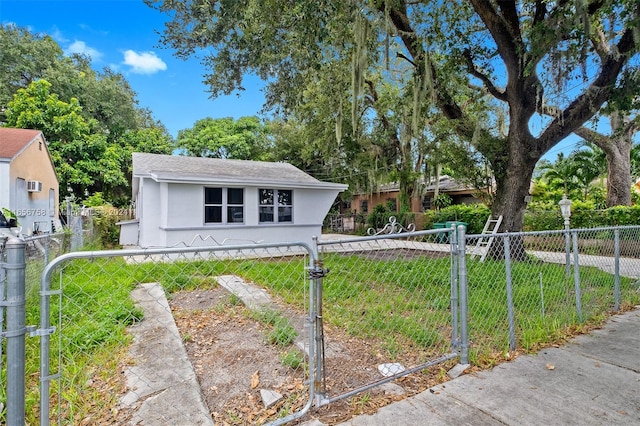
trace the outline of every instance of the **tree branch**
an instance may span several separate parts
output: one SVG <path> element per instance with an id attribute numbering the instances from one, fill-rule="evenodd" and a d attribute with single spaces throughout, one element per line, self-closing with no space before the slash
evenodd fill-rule
<path id="1" fill-rule="evenodd" d="M 400 58 L 404 59 L 414 66 L 415 67 L 417 67 L 416 63 L 408 57 L 405 55 L 399 52 L 395 54 L 397 55 L 396 56 Z"/>
<path id="2" fill-rule="evenodd" d="M 487 76 L 475 67 L 470 49 L 465 49 L 464 53 L 463 53 L 466 60 L 469 73 L 481 80 L 485 88 L 496 98 L 502 101 L 508 101 L 507 97 L 504 91 L 499 90 Z"/>
<path id="3" fill-rule="evenodd" d="M 602 146 L 607 144 L 609 139 L 603 135 L 591 129 L 584 127 L 578 127 L 573 133 L 601 148 Z"/>
<path id="4" fill-rule="evenodd" d="M 616 53 L 609 54 L 606 61 L 603 61 L 599 74 L 592 84 L 563 111 L 556 117 L 539 138 L 540 149 L 544 152 L 548 151 L 558 141 L 563 139 L 573 132 L 598 111 L 609 98 L 613 90 L 616 81 L 624 65 L 629 59 L 628 55 L 635 47 L 633 29 L 629 28 L 625 31 L 615 49 L 611 49 Z"/>
<path id="5" fill-rule="evenodd" d="M 506 19 L 499 15 L 493 6 L 490 0 L 471 0 L 473 7 L 491 34 L 497 46 L 500 55 L 506 66 L 509 71 L 509 79 L 517 79 L 519 72 L 513 74 L 513 71 L 520 70 L 520 64 L 518 51 L 524 52 L 526 50 L 521 46 L 518 48 L 517 42 L 520 38 L 515 38 L 511 31 Z M 520 34 L 518 29 L 517 34 Z"/>

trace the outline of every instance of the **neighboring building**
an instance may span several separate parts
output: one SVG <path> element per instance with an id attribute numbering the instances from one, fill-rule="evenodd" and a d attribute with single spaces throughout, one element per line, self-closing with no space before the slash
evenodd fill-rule
<path id="1" fill-rule="evenodd" d="M 37 130 L 8 128 L 0 128 L 0 206 L 9 210 L 17 216 L 18 225 L 22 227 L 22 232 L 25 236 L 40 232 L 51 232 L 53 228 L 53 223 L 58 221 L 58 195 L 59 187 L 57 175 L 43 134 Z"/>
<path id="2" fill-rule="evenodd" d="M 119 223 L 121 227 L 120 244 L 144 247 L 168 247 L 180 244 L 192 245 L 239 244 L 254 242 L 275 242 L 298 241 L 312 243 L 312 236 L 320 236 L 323 220 L 338 194 L 347 189 L 347 185 L 320 181 L 289 164 L 280 163 L 134 153 L 133 164 L 132 191 L 136 210 L 136 219 Z"/>
<path id="3" fill-rule="evenodd" d="M 371 212 L 376 205 L 382 204 L 386 206 L 391 203 L 392 210 L 398 211 L 400 207 L 399 202 L 399 197 L 400 191 L 398 182 L 389 184 L 381 185 L 378 191 L 370 194 L 355 194 L 350 203 L 350 210 L 356 213 L 367 214 Z M 452 200 L 452 204 L 472 204 L 482 202 L 475 195 L 477 190 L 464 185 L 456 181 L 447 175 L 442 175 L 439 180 L 439 193 L 449 195 Z M 435 193 L 436 185 L 436 181 L 431 181 L 422 191 L 422 197 L 412 199 L 411 212 L 422 212 L 434 208 L 433 204 L 433 200 Z"/>

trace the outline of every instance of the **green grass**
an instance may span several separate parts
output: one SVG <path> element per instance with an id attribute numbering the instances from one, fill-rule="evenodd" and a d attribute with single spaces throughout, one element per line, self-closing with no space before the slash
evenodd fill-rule
<path id="1" fill-rule="evenodd" d="M 62 297 L 52 296 L 51 317 L 58 330 L 51 340 L 53 354 L 61 348 L 60 365 L 56 355 L 52 355 L 51 374 L 61 372 L 60 390 L 56 381 L 52 383 L 52 408 L 61 391 L 63 424 L 77 424 L 86 417 L 108 416 L 115 400 L 104 400 L 97 383 L 109 382 L 114 374 L 116 361 L 125 356 L 130 340 L 125 328 L 142 319 L 142 312 L 134 306 L 128 294 L 140 283 L 160 282 L 170 298 L 175 291 L 211 288 L 216 286 L 215 275 L 234 274 L 267 288 L 271 295 L 297 312 L 304 312 L 309 298 L 306 258 L 295 257 L 281 260 L 209 260 L 129 264 L 122 259 L 75 260 L 64 267 L 62 274 L 54 274 L 52 289 L 64 288 Z M 334 330 L 369 342 L 372 354 L 393 361 L 409 356 L 414 360 L 428 358 L 451 350 L 450 263 L 449 258 L 376 260 L 356 255 L 327 254 L 324 261 L 330 272 L 323 281 L 323 316 L 328 338 Z M 564 266 L 532 262 L 514 262 L 512 266 L 514 310 L 518 349 L 527 351 L 561 341 L 579 328 L 601 323 L 613 307 L 613 277 L 595 268 L 584 267 L 580 269 L 583 313 L 580 319 L 576 313 L 573 274 L 566 278 Z M 508 348 L 505 263 L 487 260 L 483 263 L 468 263 L 470 356 L 473 363 L 488 366 Z M 28 337 L 27 342 L 27 423 L 38 424 L 38 339 Z M 296 332 L 281 313 L 267 311 L 260 320 L 273 326 L 266 339 L 273 344 L 284 348 L 296 338 Z M 640 293 L 632 280 L 621 278 L 622 307 L 629 307 L 640 303 Z M 39 324 L 39 303 L 37 291 L 30 291 L 27 307 L 27 324 Z M 294 368 L 300 359 L 284 351 L 281 362 Z"/>

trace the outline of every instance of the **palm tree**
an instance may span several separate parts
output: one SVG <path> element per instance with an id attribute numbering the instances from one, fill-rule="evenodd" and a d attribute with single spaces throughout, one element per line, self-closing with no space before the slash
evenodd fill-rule
<path id="1" fill-rule="evenodd" d="M 555 162 L 551 163 L 547 163 L 541 166 L 542 173 L 542 177 L 549 185 L 553 189 L 562 188 L 565 195 L 569 195 L 570 191 L 578 188 L 579 186 L 576 174 L 576 164 L 571 156 L 567 157 L 566 158 L 562 152 L 559 153 Z"/>
<path id="2" fill-rule="evenodd" d="M 569 158 L 574 164 L 575 178 L 581 188 L 583 196 L 586 200 L 590 187 L 596 178 L 605 176 L 607 172 L 607 163 L 604 151 L 591 143 L 585 142 L 580 145 L 589 148 L 573 151 Z"/>

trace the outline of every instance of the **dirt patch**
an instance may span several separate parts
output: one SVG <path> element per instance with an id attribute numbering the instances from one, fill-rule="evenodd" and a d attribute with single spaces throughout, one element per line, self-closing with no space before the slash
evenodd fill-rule
<path id="1" fill-rule="evenodd" d="M 187 351 L 200 383 L 203 395 L 216 424 L 227 425 L 261 424 L 282 414 L 298 411 L 307 403 L 308 391 L 303 367 L 291 362 L 300 350 L 292 346 L 280 346 L 269 341 L 268 335 L 274 327 L 258 318 L 227 291 L 220 287 L 209 290 L 197 290 L 173 294 L 170 304 Z M 364 384 L 373 382 L 382 378 L 376 366 L 385 361 L 373 348 L 372 342 L 342 334 L 340 330 L 324 328 L 327 339 L 326 375 L 327 395 L 339 395 Z M 373 412 L 385 405 L 415 394 L 447 379 L 437 367 L 434 371 L 416 373 L 350 398 L 338 401 L 318 409 L 314 409 L 297 423 L 314 418 L 331 425 L 347 420 L 355 415 Z M 261 389 L 279 393 L 284 397 L 273 406 L 266 408 L 261 397 Z"/>

